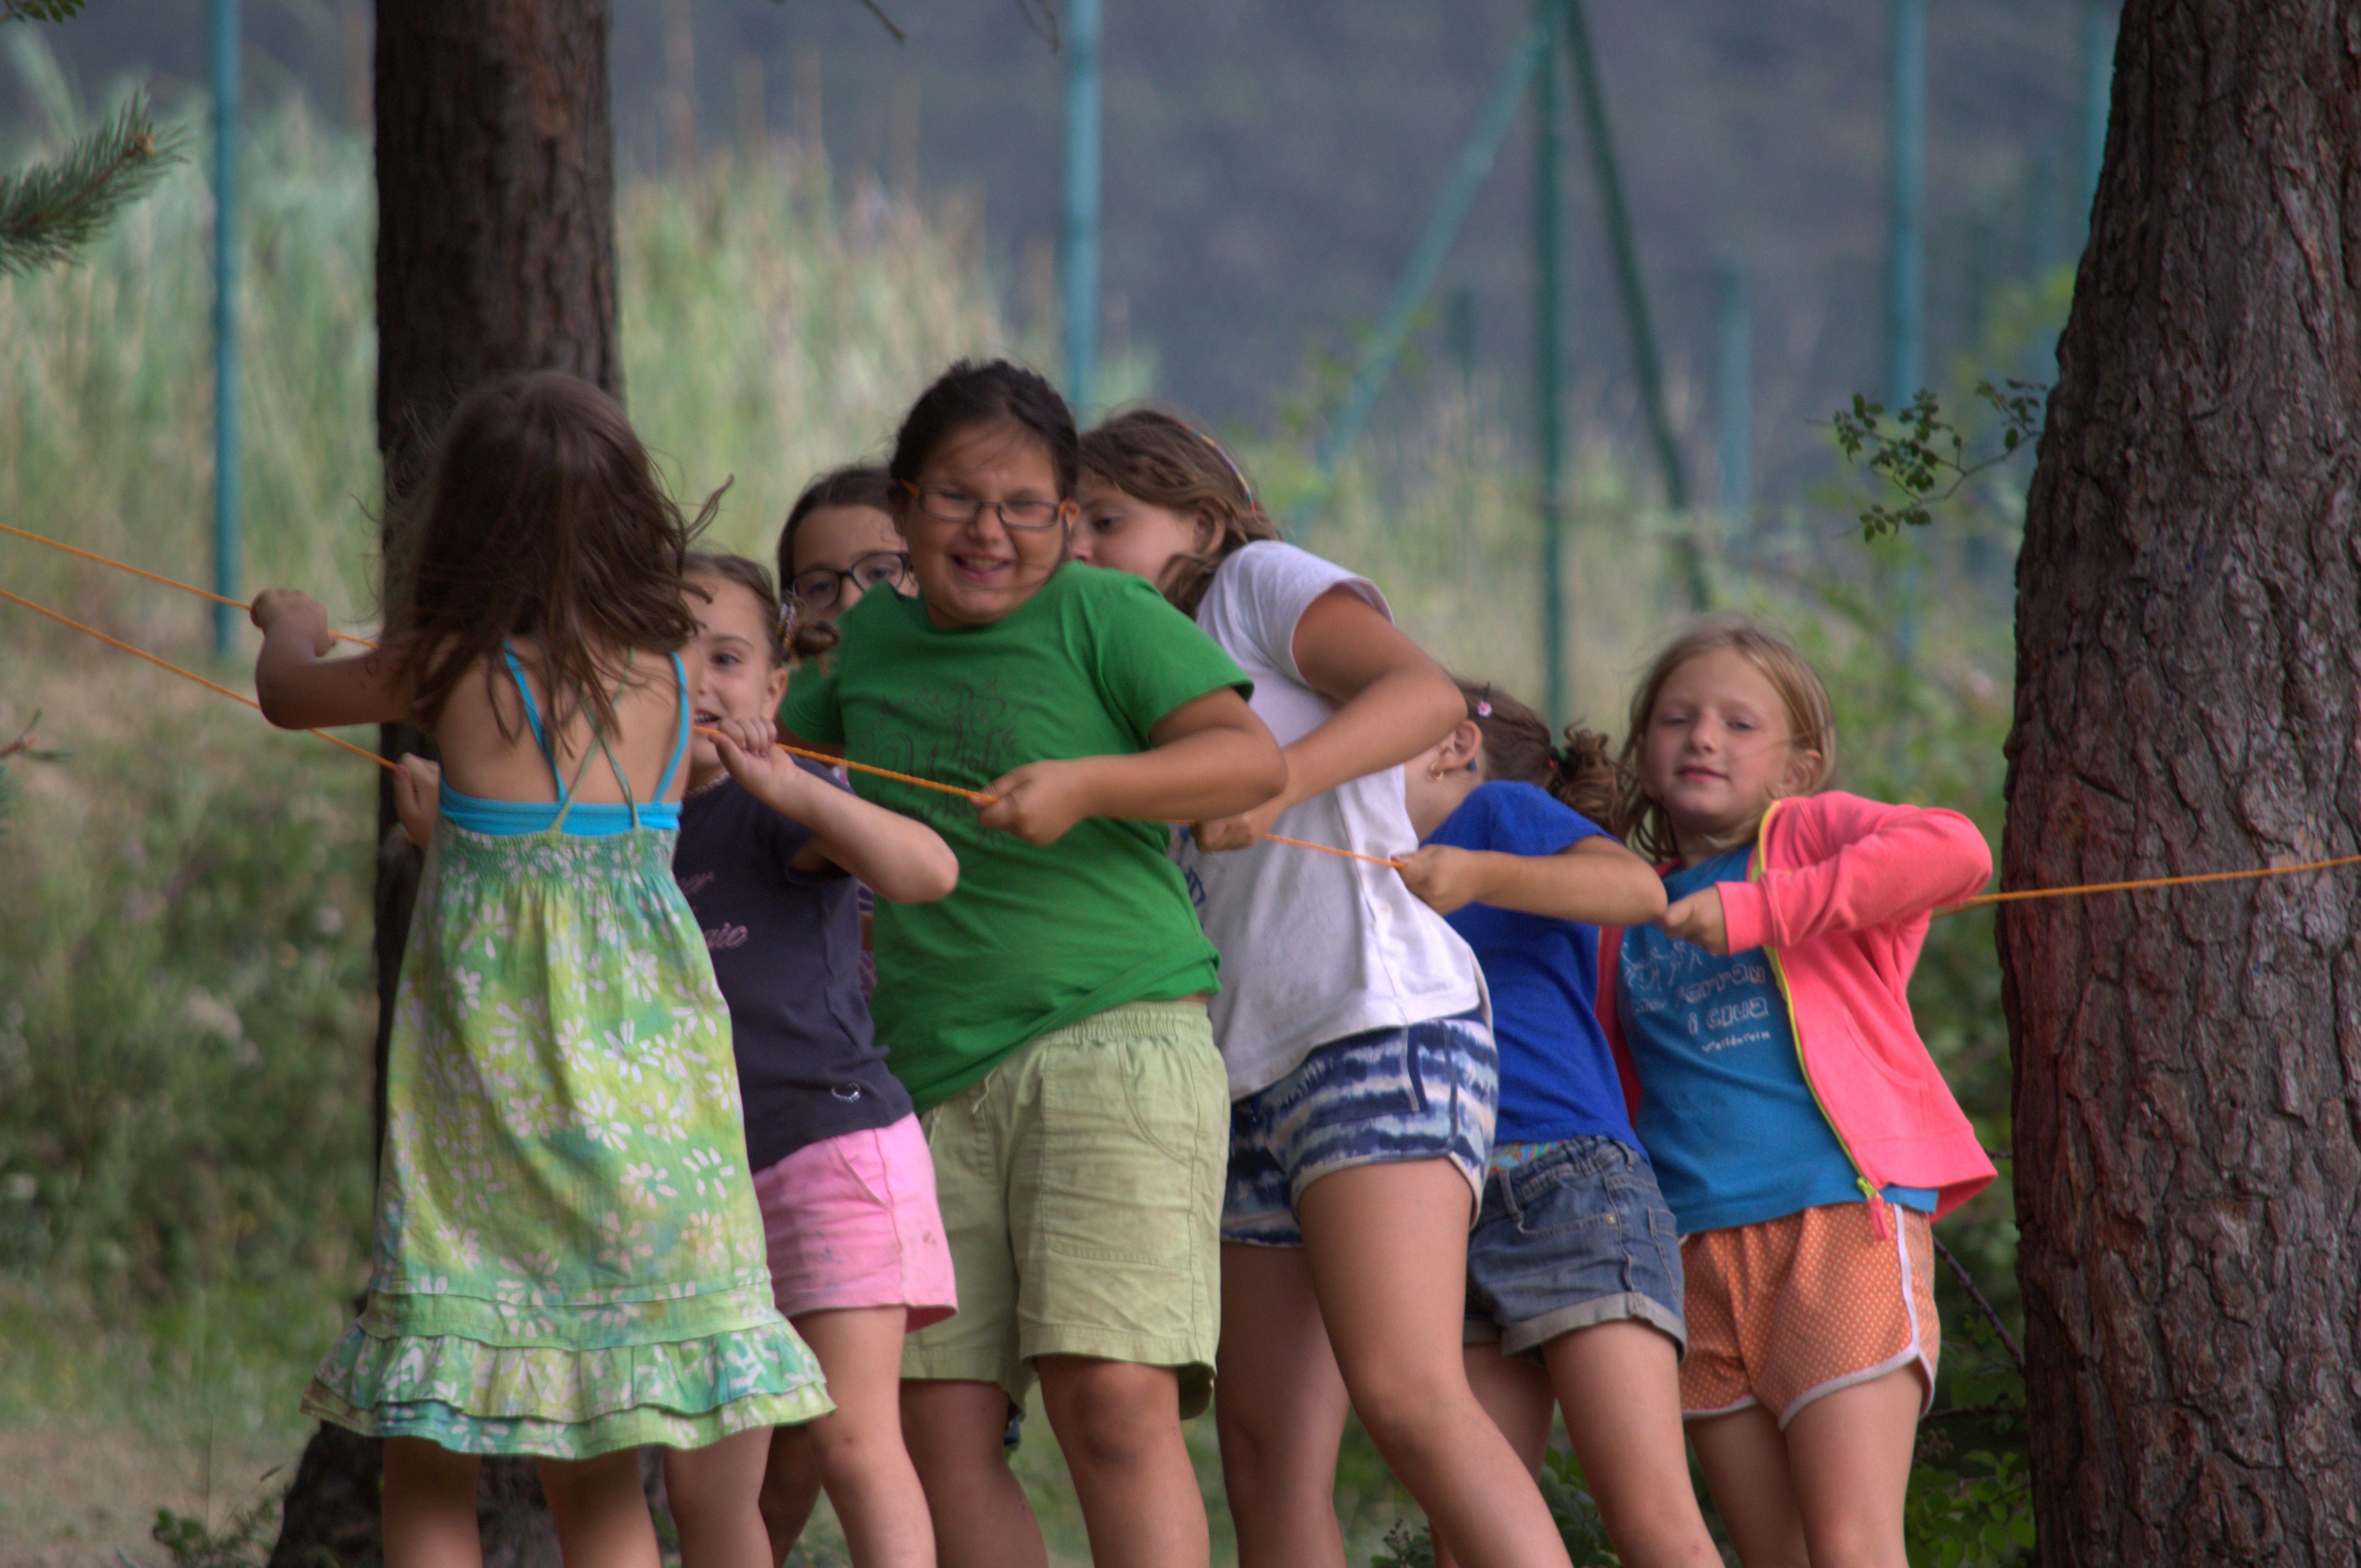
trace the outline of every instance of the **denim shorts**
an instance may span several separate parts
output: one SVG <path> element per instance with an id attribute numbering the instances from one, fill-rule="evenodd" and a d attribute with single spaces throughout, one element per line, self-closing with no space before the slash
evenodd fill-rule
<path id="1" fill-rule="evenodd" d="M 1349 1036 L 1314 1048 L 1288 1077 L 1233 1102 L 1227 1182 L 1220 1233 L 1224 1243 L 1301 1247 L 1304 1239 L 1292 1212 L 1304 1190 L 1321 1177 L 1356 1165 L 1449 1158 L 1480 1198 L 1497 1111 L 1498 1054 L 1488 1025 L 1480 1012 Z"/>
<path id="2" fill-rule="evenodd" d="M 1657 1327 L 1686 1351 L 1683 1267 L 1675 1223 L 1645 1157 L 1615 1138 L 1592 1134 L 1541 1146 L 1532 1158 L 1488 1173 L 1477 1227 L 1469 1238 L 1466 1343 L 1499 1341 L 1504 1353 L 1537 1358 L 1540 1346 L 1563 1333 L 1609 1321 L 1632 1319 Z"/>

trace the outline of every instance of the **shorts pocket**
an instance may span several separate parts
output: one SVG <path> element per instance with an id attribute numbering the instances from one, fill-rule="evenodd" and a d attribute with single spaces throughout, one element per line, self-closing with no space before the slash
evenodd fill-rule
<path id="1" fill-rule="evenodd" d="M 1186 1142 L 1172 1119 L 1191 1110 L 1186 1101 L 1159 1113 L 1165 1137 L 1148 1135 L 1134 1102 L 1135 1056 L 1153 1058 L 1153 1049 L 1095 1046 L 1067 1049 L 1041 1067 L 1038 1119 L 1015 1172 L 1011 1225 L 1020 1258 L 1036 1247 L 1071 1257 L 1175 1267 L 1185 1265 L 1195 1197 L 1207 1183 L 1199 1179 L 1199 1166 L 1213 1157 L 1211 1137 L 1203 1149 L 1179 1153 L 1165 1141 Z"/>
<path id="2" fill-rule="evenodd" d="M 1561 1237 L 1593 1230 L 1619 1232 L 1628 1228 L 1624 1212 L 1631 1206 L 1626 1197 L 1611 1189 L 1609 1179 L 1599 1173 L 1560 1167 L 1552 1171 L 1553 1179 L 1516 1208 L 1515 1231 L 1521 1238 Z"/>

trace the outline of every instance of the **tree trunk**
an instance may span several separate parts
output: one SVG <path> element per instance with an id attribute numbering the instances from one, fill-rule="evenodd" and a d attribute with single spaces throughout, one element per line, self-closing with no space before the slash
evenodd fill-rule
<path id="1" fill-rule="evenodd" d="M 2018 576 L 2017 685 L 2004 859 L 2006 886 L 2033 887 L 2281 864 L 2355 852 L 2361 815 L 2361 12 L 2353 0 L 2130 0 L 2122 20 L 2106 157 L 2030 497 Z M 2015 1070 L 2015 1141 L 2039 1561 L 2047 1564 L 2354 1564 L 2361 1543 L 2361 876 L 2346 872 L 2006 905 L 1998 930 Z"/>
<path id="2" fill-rule="evenodd" d="M 377 415 L 389 512 L 423 479 L 439 426 L 460 399 L 489 376 L 524 368 L 566 368 L 620 395 L 612 217 L 612 170 L 605 0 L 404 0 L 379 6 L 375 47 L 379 368 Z M 378 1553 L 379 1444 L 323 1426 L 308 1446 L 288 1496 L 270 1568 L 315 1568 L 322 1552 L 341 1566 L 375 1561 Z M 398 830 L 389 777 L 380 779 L 376 948 L 380 1008 L 376 1045 L 378 1140 L 393 996 L 416 889 L 421 858 Z M 556 1562 L 536 1483 L 525 1464 L 488 1464 L 481 1500 L 487 1568 Z M 386 726 L 380 740 L 386 756 L 421 750 L 423 739 L 406 726 Z"/>

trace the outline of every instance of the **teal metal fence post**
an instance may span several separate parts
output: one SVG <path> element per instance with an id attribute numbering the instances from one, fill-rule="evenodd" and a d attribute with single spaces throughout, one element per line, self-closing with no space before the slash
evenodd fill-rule
<path id="1" fill-rule="evenodd" d="M 1067 398 L 1079 418 L 1094 403 L 1098 349 L 1100 269 L 1102 92 L 1101 82 L 1101 0 L 1068 0 L 1064 18 L 1066 59 L 1066 154 L 1063 247 L 1063 324 Z"/>
<path id="2" fill-rule="evenodd" d="M 1751 313 L 1743 274 L 1735 258 L 1727 258 L 1717 272 L 1716 390 L 1715 400 L 1720 510 L 1730 524 L 1743 524 L 1752 511 L 1751 353 Z"/>
<path id="3" fill-rule="evenodd" d="M 1563 102 L 1557 64 L 1564 52 L 1564 28 L 1554 0 L 1538 0 L 1539 17 L 1547 50 L 1535 93 L 1536 165 L 1535 245 L 1536 406 L 1541 467 L 1537 501 L 1542 546 L 1542 597 L 1545 706 L 1553 729 L 1566 719 L 1564 582 L 1563 233 Z"/>
<path id="4" fill-rule="evenodd" d="M 1896 411 L 1908 407 L 1921 385 L 1924 303 L 1923 202 L 1925 53 L 1925 0 L 1893 0 L 1889 270 L 1887 284 L 1888 404 Z"/>
<path id="5" fill-rule="evenodd" d="M 214 118 L 214 571 L 215 592 L 226 598 L 238 598 L 240 460 L 238 390 L 237 173 L 240 103 L 240 0 L 211 0 L 211 68 Z M 214 653 L 226 656 L 235 645 L 237 614 L 230 606 L 215 605 L 212 613 Z"/>
<path id="6" fill-rule="evenodd" d="M 1317 505 L 1369 415 L 1391 367 L 1401 350 L 1510 128 L 1530 77 L 1547 60 L 1545 36 L 1538 27 L 1517 44 L 1495 84 L 1480 121 L 1463 149 L 1383 318 L 1367 345 L 1338 413 L 1314 454 L 1323 487 L 1298 510 L 1299 521 Z"/>
<path id="7" fill-rule="evenodd" d="M 1665 404 L 1659 351 L 1636 250 L 1634 236 L 1583 0 L 1562 0 L 1565 38 L 1583 115 L 1598 192 L 1603 208 L 1618 293 L 1631 342 L 1635 374 L 1669 509 L 1676 512 L 1687 510 L 1687 492 L 1683 462 Z"/>

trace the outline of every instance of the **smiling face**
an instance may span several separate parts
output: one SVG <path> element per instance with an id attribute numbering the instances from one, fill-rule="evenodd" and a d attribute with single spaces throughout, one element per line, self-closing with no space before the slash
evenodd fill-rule
<path id="1" fill-rule="evenodd" d="M 1787 708 L 1773 681 L 1749 659 L 1730 648 L 1713 648 L 1682 663 L 1664 680 L 1649 714 L 1641 761 L 1644 789 L 1663 808 L 1683 858 L 1691 864 L 1750 841 L 1773 801 L 1808 787 L 1818 768 L 1818 752 L 1795 745 Z"/>
<path id="2" fill-rule="evenodd" d="M 1214 523 L 1201 514 L 1181 512 L 1143 501 L 1087 475 L 1079 487 L 1080 519 L 1071 544 L 1071 556 L 1080 562 L 1137 575 L 1162 588 L 1176 559 L 1210 554 L 1218 540 Z"/>
<path id="3" fill-rule="evenodd" d="M 700 657 L 691 696 L 694 721 L 708 727 L 720 719 L 759 718 L 774 712 L 787 685 L 787 670 L 774 658 L 763 607 L 755 595 L 739 583 L 709 574 L 691 573 L 686 601 L 699 625 L 694 646 Z M 713 741 L 703 734 L 691 733 L 690 780 L 692 787 L 709 782 L 724 771 Z"/>
<path id="4" fill-rule="evenodd" d="M 935 447 L 917 474 L 917 484 L 928 497 L 973 512 L 963 520 L 934 516 L 906 491 L 898 499 L 896 519 L 930 622 L 943 629 L 991 625 L 1007 617 L 1037 594 L 1065 557 L 1071 527 L 1071 506 L 1061 502 L 1052 455 L 1038 439 L 1011 421 L 960 428 Z M 1050 526 L 1033 530 L 1007 528 L 992 502 L 1058 508 Z"/>
<path id="5" fill-rule="evenodd" d="M 906 545 L 890 515 L 867 506 L 849 505 L 816 509 L 801 520 L 795 532 L 790 584 L 806 573 L 824 569 L 836 574 L 851 573 L 862 558 L 902 552 Z M 840 575 L 830 579 L 834 601 L 817 610 L 807 603 L 798 607 L 798 620 L 805 623 L 836 620 L 860 600 L 864 590 L 859 580 Z"/>

